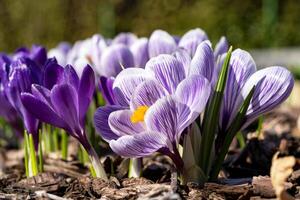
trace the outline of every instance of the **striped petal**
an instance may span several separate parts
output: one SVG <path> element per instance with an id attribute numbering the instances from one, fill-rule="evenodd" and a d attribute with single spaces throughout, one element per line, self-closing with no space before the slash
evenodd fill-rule
<path id="1" fill-rule="evenodd" d="M 167 95 L 168 93 L 161 84 L 154 80 L 146 80 L 146 81 L 137 86 L 132 96 L 130 104 L 132 109 L 132 110 L 136 110 L 138 107 L 143 106 L 147 106 L 149 107 L 153 105 L 158 99 L 163 97 Z"/>
<path id="2" fill-rule="evenodd" d="M 221 122 L 221 127 L 224 129 L 228 128 L 228 127 L 234 118 L 243 100 L 242 96 L 241 91 L 246 82 L 252 74 L 256 71 L 256 67 L 255 63 L 253 59 L 249 53 L 240 49 L 236 49 L 232 54 L 231 59 L 229 64 L 229 68 L 228 77 L 223 100 L 223 105 L 222 105 L 220 118 Z"/>
<path id="3" fill-rule="evenodd" d="M 101 63 L 100 66 L 96 66 L 96 69 L 100 75 L 108 77 L 113 77 L 117 76 L 120 71 L 125 68 L 134 67 L 134 59 L 132 54 L 128 47 L 122 44 L 116 44 L 106 48 L 102 55 L 101 59 Z"/>
<path id="4" fill-rule="evenodd" d="M 113 85 L 113 90 L 115 97 L 116 102 L 123 106 L 129 106 L 130 100 L 134 91 L 138 85 L 146 80 L 153 79 L 153 76 L 145 71 L 144 69 L 140 68 L 127 68 L 129 69 L 124 69 L 116 78 Z"/>
<path id="5" fill-rule="evenodd" d="M 185 78 L 185 70 L 183 64 L 177 60 L 174 56 L 163 54 L 165 55 L 160 55 L 154 58 L 150 59 L 146 65 L 145 70 L 149 73 L 154 75 L 154 76 L 159 82 L 170 94 L 174 93 L 176 89 L 178 84 Z"/>
<path id="6" fill-rule="evenodd" d="M 207 42 L 202 42 L 197 48 L 197 49 L 193 58 L 191 62 L 190 71 L 190 75 L 202 75 L 208 79 L 210 81 L 212 80 L 214 71 L 214 58 L 213 51 L 209 43 Z"/>
<path id="7" fill-rule="evenodd" d="M 176 93 L 176 100 L 188 106 L 194 115 L 191 119 L 193 122 L 196 116 L 197 118 L 199 115 L 204 109 L 210 95 L 211 90 L 211 86 L 208 80 L 204 77 L 200 75 L 192 75 L 181 82 L 178 86 L 175 95 Z"/>
<path id="8" fill-rule="evenodd" d="M 104 140 L 108 142 L 111 140 L 115 140 L 119 138 L 119 135 L 115 134 L 111 129 L 108 122 L 109 115 L 114 112 L 120 110 L 127 109 L 125 108 L 117 105 L 113 105 L 111 106 L 106 106 L 100 107 L 95 111 L 94 118 L 94 123 L 97 133 L 99 133 Z"/>
<path id="9" fill-rule="evenodd" d="M 145 130 L 142 122 L 132 123 L 131 120 L 132 112 L 129 110 L 121 110 L 113 112 L 109 115 L 108 122 L 108 123 L 111 129 L 116 135 L 121 136 L 128 135 L 132 135 L 140 133 L 144 131 Z"/>
<path id="10" fill-rule="evenodd" d="M 150 58 L 157 56 L 161 54 L 170 54 L 176 50 L 177 46 L 177 45 L 174 39 L 171 35 L 164 31 L 160 30 L 157 30 L 153 32 L 149 39 L 149 54 Z"/>
<path id="11" fill-rule="evenodd" d="M 207 40 L 208 38 L 206 34 L 202 29 L 198 28 L 191 30 L 184 34 L 181 39 L 179 43 L 179 47 L 182 47 L 186 49 L 190 55 L 191 56 L 193 56 L 195 53 L 198 45 L 203 41 Z"/>
<path id="12" fill-rule="evenodd" d="M 160 99 L 152 106 L 147 110 L 144 120 L 146 125 L 147 129 L 152 131 L 159 132 L 167 137 L 172 144 L 178 143 L 180 136 L 182 132 L 189 124 L 189 117 L 191 112 L 187 105 L 181 103 L 177 101 L 171 96 L 167 96 Z"/>
<path id="13" fill-rule="evenodd" d="M 149 131 L 145 131 L 136 135 L 129 135 L 123 136 L 116 140 L 112 140 L 110 143 L 110 146 L 115 153 L 124 157 L 136 157 L 136 158 L 150 155 L 153 153 L 166 146 L 167 142 L 167 138 L 162 134 L 158 132 Z"/>
<path id="14" fill-rule="evenodd" d="M 148 46 L 148 39 L 146 38 L 141 38 L 137 40 L 130 46 L 130 49 L 133 55 L 134 59 L 134 66 L 137 67 L 145 67 L 145 65 L 149 59 Z"/>
<path id="15" fill-rule="evenodd" d="M 247 121 L 244 126 L 245 127 L 259 116 L 259 115 L 264 114 L 270 111 L 287 99 L 291 92 L 293 88 L 294 84 L 294 80 L 292 74 L 288 70 L 283 67 L 273 66 L 274 67 L 269 67 L 258 71 L 252 75 L 246 83 L 242 90 L 242 94 L 244 98 L 245 98 L 253 86 L 256 85 L 255 91 L 246 115 Z"/>

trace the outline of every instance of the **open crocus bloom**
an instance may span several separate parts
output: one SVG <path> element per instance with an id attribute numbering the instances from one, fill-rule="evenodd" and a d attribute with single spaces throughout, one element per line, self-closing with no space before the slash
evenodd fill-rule
<path id="1" fill-rule="evenodd" d="M 173 56 L 169 55 L 160 55 L 160 56 L 150 59 L 146 65 L 145 69 L 137 68 L 129 68 L 122 71 L 116 78 L 113 84 L 113 91 L 117 105 L 100 107 L 95 114 L 95 125 L 97 130 L 110 145 L 113 151 L 122 156 L 129 157 L 141 157 L 146 156 L 158 151 L 170 156 L 178 168 L 182 169 L 182 161 L 177 150 L 177 146 L 180 136 L 184 129 L 190 125 L 199 115 L 203 110 L 210 94 L 211 87 L 209 81 L 201 75 L 194 75 L 188 76 L 185 71 L 183 64 Z"/>

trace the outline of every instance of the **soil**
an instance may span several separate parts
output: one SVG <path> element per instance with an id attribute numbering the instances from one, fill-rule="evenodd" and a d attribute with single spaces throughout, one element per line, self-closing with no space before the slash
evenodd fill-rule
<path id="1" fill-rule="evenodd" d="M 243 149 L 239 148 L 236 140 L 232 144 L 230 150 L 225 162 L 218 181 L 214 183 L 210 182 L 202 186 L 192 183 L 185 185 L 181 185 L 176 181 L 176 174 L 172 173 L 171 161 L 165 156 L 158 154 L 152 156 L 144 159 L 143 178 L 127 178 L 127 170 L 128 160 L 113 155 L 108 152 L 106 156 L 102 158 L 107 172 L 113 172 L 108 183 L 100 179 L 92 178 L 89 174 L 88 169 L 77 161 L 76 156 L 70 155 L 69 161 L 62 160 L 54 154 L 50 154 L 45 157 L 45 172 L 33 178 L 26 178 L 24 174 L 23 159 L 23 154 L 22 150 L 11 149 L 7 147 L 0 149 L 0 199 L 52 199 L 56 200 L 73 199 L 163 199 L 234 199 L 272 199 L 276 198 L 269 174 L 273 156 L 275 152 L 280 151 L 280 156 L 293 155 L 298 159 L 300 156 L 300 131 L 297 127 L 297 122 L 300 111 L 294 108 L 288 107 L 282 107 L 265 116 L 261 134 L 257 137 L 258 134 L 250 128 L 243 133 L 248 137 L 246 145 Z M 287 192 L 296 198 L 300 198 L 300 169 L 299 164 L 295 164 L 294 171 L 287 181 L 285 185 Z M 69 147 L 70 152 L 74 152 L 73 147 Z"/>

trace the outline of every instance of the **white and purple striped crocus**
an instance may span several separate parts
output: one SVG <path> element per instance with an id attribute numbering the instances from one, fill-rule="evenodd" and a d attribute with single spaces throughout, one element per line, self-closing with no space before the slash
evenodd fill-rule
<path id="1" fill-rule="evenodd" d="M 250 105 L 248 109 L 243 127 L 244 128 L 252 122 L 258 117 L 263 114 L 270 111 L 287 99 L 291 92 L 294 84 L 294 80 L 292 75 L 286 68 L 278 66 L 272 66 L 257 71 L 255 62 L 249 53 L 240 49 L 236 49 L 232 54 L 229 66 L 228 78 L 224 95 L 220 118 L 220 129 L 224 131 L 230 126 L 239 108 L 253 86 L 256 86 Z"/>
<path id="2" fill-rule="evenodd" d="M 149 60 L 146 65 L 145 69 L 139 68 L 129 68 L 122 71 L 116 78 L 113 84 L 113 91 L 117 105 L 108 105 L 97 109 L 94 118 L 95 125 L 97 130 L 106 141 L 108 141 L 113 151 L 122 156 L 127 157 L 142 157 L 150 155 L 155 152 L 160 152 L 170 156 L 179 170 L 183 170 L 183 163 L 177 149 L 180 137 L 184 129 L 190 125 L 199 115 L 204 109 L 210 94 L 211 86 L 208 80 L 203 75 L 191 75 L 187 74 L 183 63 L 173 56 L 164 54 Z"/>

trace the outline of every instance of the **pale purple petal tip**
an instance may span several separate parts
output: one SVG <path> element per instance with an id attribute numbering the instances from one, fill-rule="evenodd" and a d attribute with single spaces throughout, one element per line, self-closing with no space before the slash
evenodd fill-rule
<path id="1" fill-rule="evenodd" d="M 149 39 L 149 54 L 150 58 L 157 56 L 161 54 L 170 54 L 174 52 L 176 50 L 177 46 L 177 45 L 174 39 L 171 35 L 164 31 L 160 30 L 157 30 L 153 32 Z"/>

